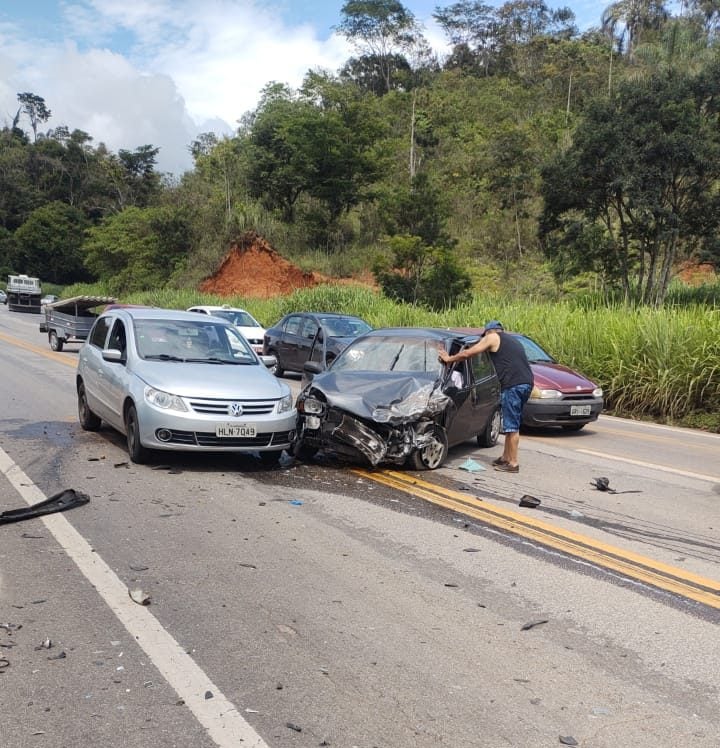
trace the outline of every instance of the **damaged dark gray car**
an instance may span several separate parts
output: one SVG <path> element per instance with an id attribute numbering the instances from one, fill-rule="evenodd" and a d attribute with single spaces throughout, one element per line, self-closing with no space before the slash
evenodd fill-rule
<path id="1" fill-rule="evenodd" d="M 438 359 L 439 345 L 451 353 L 477 340 L 477 336 L 431 328 L 394 328 L 374 330 L 353 341 L 335 360 L 326 372 L 315 362 L 305 364 L 304 377 L 308 380 L 297 398 L 298 431 L 294 454 L 301 459 L 310 459 L 322 448 L 352 460 L 371 464 L 407 464 L 415 469 L 436 469 L 442 465 L 450 447 L 473 438 L 483 447 L 495 446 L 500 432 L 500 385 L 488 354 L 483 353 L 447 368 Z"/>

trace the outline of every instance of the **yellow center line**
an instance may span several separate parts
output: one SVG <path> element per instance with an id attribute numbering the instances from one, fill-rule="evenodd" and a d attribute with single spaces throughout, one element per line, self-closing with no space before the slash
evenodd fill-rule
<path id="1" fill-rule="evenodd" d="M 65 354 L 48 350 L 1 332 L 0 333 L 0 340 L 4 341 L 22 349 L 41 355 L 47 358 L 64 364 L 73 368 L 77 366 L 77 357 L 70 358 Z"/>
<path id="2" fill-rule="evenodd" d="M 390 470 L 376 471 L 353 469 L 355 474 L 482 521 L 495 527 L 526 538 L 663 590 L 676 594 L 714 608 L 720 609 L 720 582 L 687 571 L 565 529 L 542 520 L 531 518 L 512 510 L 489 505 L 478 498 L 433 484 L 405 474 Z"/>

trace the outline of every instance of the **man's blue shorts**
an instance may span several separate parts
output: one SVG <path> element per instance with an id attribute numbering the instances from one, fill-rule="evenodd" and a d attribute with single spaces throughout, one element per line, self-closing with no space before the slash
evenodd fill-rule
<path id="1" fill-rule="evenodd" d="M 502 425 L 502 433 L 508 433 L 519 432 L 522 421 L 522 414 L 524 406 L 528 399 L 532 389 L 532 385 L 528 384 L 520 384 L 501 391 Z"/>

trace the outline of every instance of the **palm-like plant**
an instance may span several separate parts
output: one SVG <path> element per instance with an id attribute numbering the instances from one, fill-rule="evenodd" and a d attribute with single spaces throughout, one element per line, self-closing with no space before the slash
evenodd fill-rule
<path id="1" fill-rule="evenodd" d="M 625 54 L 632 59 L 635 48 L 641 40 L 644 33 L 650 30 L 659 30 L 670 16 L 664 0 L 618 0 L 606 8 L 601 17 L 601 28 L 618 41 L 620 47 L 625 46 Z M 623 30 L 618 34 L 619 29 Z"/>

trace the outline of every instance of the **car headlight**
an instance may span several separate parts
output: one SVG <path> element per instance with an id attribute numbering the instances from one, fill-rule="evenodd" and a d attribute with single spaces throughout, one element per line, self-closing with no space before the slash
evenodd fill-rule
<path id="1" fill-rule="evenodd" d="M 319 400 L 313 397 L 309 397 L 304 400 L 303 405 L 303 411 L 308 414 L 321 414 L 323 411 L 323 403 Z"/>
<path id="2" fill-rule="evenodd" d="M 278 413 L 283 413 L 292 410 L 293 405 L 292 396 L 293 395 L 289 394 L 280 399 L 278 403 L 277 410 Z"/>
<path id="3" fill-rule="evenodd" d="M 599 398 L 603 397 L 603 389 L 599 387 L 595 389 L 594 389 L 592 394 L 594 398 Z"/>
<path id="4" fill-rule="evenodd" d="M 175 395 L 147 386 L 144 391 L 144 395 L 147 402 L 159 408 L 164 409 L 186 412 L 188 410 L 185 404 L 181 398 Z"/>
<path id="5" fill-rule="evenodd" d="M 530 399 L 534 400 L 543 399 L 559 399 L 563 396 L 561 392 L 557 390 L 551 389 L 541 389 L 534 386 L 530 395 Z"/>

